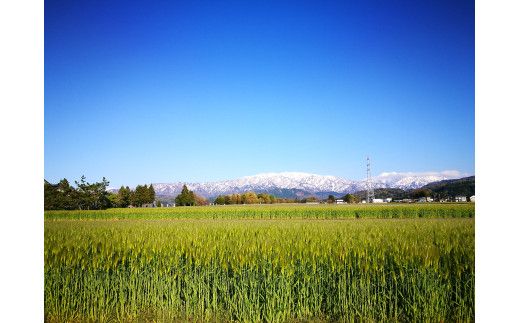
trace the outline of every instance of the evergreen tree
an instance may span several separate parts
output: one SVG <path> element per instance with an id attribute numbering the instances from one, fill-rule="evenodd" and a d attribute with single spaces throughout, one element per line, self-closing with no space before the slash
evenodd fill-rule
<path id="1" fill-rule="evenodd" d="M 225 196 L 221 195 L 220 195 L 215 199 L 214 203 L 218 205 L 222 205 L 226 204 L 226 200 Z"/>
<path id="2" fill-rule="evenodd" d="M 145 185 L 137 185 L 134 191 L 132 204 L 135 206 L 140 207 L 148 201 L 148 187 Z"/>
<path id="3" fill-rule="evenodd" d="M 148 202 L 146 203 L 153 203 L 155 199 L 155 191 L 152 184 L 150 184 L 148 188 Z"/>
<path id="4" fill-rule="evenodd" d="M 195 205 L 195 195 L 192 190 L 191 192 L 188 188 L 184 184 L 181 192 L 175 199 L 175 204 L 178 206 L 191 206 Z"/>
<path id="5" fill-rule="evenodd" d="M 109 198 L 109 194 L 106 190 L 109 184 L 109 183 L 104 176 L 101 182 L 91 183 L 86 182 L 85 176 L 82 176 L 79 182 L 75 180 L 76 188 L 72 187 L 67 179 L 63 179 L 57 184 L 52 184 L 45 180 L 44 181 L 44 210 L 60 210 L 84 209 L 88 210 L 93 209 L 104 209 L 110 207 L 112 204 Z"/>
<path id="6" fill-rule="evenodd" d="M 53 210 L 57 209 L 57 195 L 58 193 L 56 185 L 54 185 L 45 180 L 44 181 L 44 209 L 47 210 Z"/>
<path id="7" fill-rule="evenodd" d="M 110 207 L 115 208 L 121 207 L 120 199 L 119 198 L 118 194 L 110 193 L 109 192 L 108 196 L 107 196 L 110 203 Z"/>
<path id="8" fill-rule="evenodd" d="M 131 191 L 128 186 L 124 187 L 125 186 L 121 186 L 119 190 L 117 195 L 118 197 L 118 206 L 124 208 L 128 207 L 131 203 Z"/>

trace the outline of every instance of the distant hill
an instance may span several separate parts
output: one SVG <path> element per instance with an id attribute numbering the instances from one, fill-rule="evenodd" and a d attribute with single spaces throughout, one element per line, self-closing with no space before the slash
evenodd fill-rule
<path id="1" fill-rule="evenodd" d="M 458 179 L 452 179 L 439 181 L 430 183 L 422 187 L 423 189 L 427 189 L 431 190 L 434 194 L 434 196 L 438 196 L 442 198 L 448 197 L 459 196 L 464 196 L 469 197 L 475 194 L 475 176 L 471 176 Z"/>
<path id="2" fill-rule="evenodd" d="M 414 193 L 421 190 L 430 190 L 432 194 L 430 195 L 435 198 L 452 198 L 456 196 L 464 196 L 469 197 L 475 194 L 475 176 L 465 177 L 464 178 L 443 180 L 429 183 L 419 188 L 405 190 L 397 188 L 380 188 L 374 189 L 375 198 L 391 198 L 394 200 L 414 198 Z M 366 189 L 352 193 L 361 200 L 366 198 Z"/>

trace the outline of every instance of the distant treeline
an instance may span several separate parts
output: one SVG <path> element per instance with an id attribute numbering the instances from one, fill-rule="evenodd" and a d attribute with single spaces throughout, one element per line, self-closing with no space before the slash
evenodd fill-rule
<path id="1" fill-rule="evenodd" d="M 53 185 L 44 179 L 44 210 L 97 210 L 101 209 L 152 206 L 161 206 L 161 202 L 157 198 L 152 184 L 139 185 L 133 190 L 128 187 L 123 186 L 115 193 L 108 192 L 106 189 L 110 183 L 103 177 L 102 182 L 88 183 L 83 175 L 79 181 L 75 181 L 76 187 L 71 186 L 66 178 Z M 393 200 L 418 199 L 422 197 L 431 197 L 435 201 L 446 201 L 460 195 L 468 197 L 475 194 L 475 176 L 453 180 L 447 180 L 428 184 L 419 189 L 405 191 L 397 188 L 380 188 L 374 190 L 375 198 L 392 198 Z M 240 194 L 219 195 L 213 200 L 213 204 L 222 205 L 292 203 L 334 203 L 337 198 L 330 194 L 327 199 L 320 199 L 314 196 L 302 198 L 280 198 L 268 193 L 256 193 L 251 191 Z M 188 206 L 207 205 L 210 201 L 189 190 L 185 184 L 180 194 L 170 201 L 166 201 L 166 205 L 174 202 L 176 206 Z M 358 203 L 365 199 L 366 191 L 360 191 L 338 197 L 347 203 Z"/>
<path id="2" fill-rule="evenodd" d="M 212 203 L 219 205 L 255 204 L 269 204 L 294 202 L 294 200 L 277 198 L 273 195 L 264 193 L 257 194 L 253 191 L 240 194 L 219 195 Z M 186 185 L 184 185 L 180 194 L 175 199 L 175 206 L 190 206 L 205 205 L 209 204 L 208 200 L 200 196 L 188 189 Z"/>
<path id="3" fill-rule="evenodd" d="M 123 186 L 118 190 L 117 194 L 110 193 L 109 197 L 111 200 L 111 207 L 130 207 L 128 206 L 140 207 L 146 204 L 150 204 L 154 203 L 155 199 L 155 192 L 151 183 L 148 187 L 145 183 L 145 185 L 137 185 L 135 189 L 131 190 L 128 186 L 124 187 Z"/>
<path id="4" fill-rule="evenodd" d="M 133 191 L 127 186 L 121 186 L 117 193 L 109 193 L 106 189 L 110 183 L 103 177 L 101 182 L 90 183 L 86 181 L 85 175 L 79 181 L 75 181 L 76 187 L 70 185 L 68 180 L 64 178 L 58 184 L 52 184 L 44 179 L 44 210 L 96 210 L 105 209 L 113 207 L 126 207 L 133 206 L 140 207 L 146 204 L 152 204 L 155 200 L 155 192 L 152 185 L 138 185 Z"/>
<path id="5" fill-rule="evenodd" d="M 220 195 L 214 200 L 214 204 L 221 205 L 227 205 L 250 204 L 267 204 L 290 203 L 299 203 L 320 202 L 324 202 L 313 196 L 300 199 L 298 198 L 280 198 L 268 193 L 256 193 L 251 191 L 241 194 L 237 194 L 239 193 L 224 195 Z"/>
<path id="6" fill-rule="evenodd" d="M 239 194 L 220 195 L 215 199 L 214 203 L 218 205 L 224 205 L 245 204 L 272 204 L 277 202 L 275 196 L 269 194 L 263 193 L 258 194 L 258 195 L 254 192 L 245 192 L 247 193 Z"/>

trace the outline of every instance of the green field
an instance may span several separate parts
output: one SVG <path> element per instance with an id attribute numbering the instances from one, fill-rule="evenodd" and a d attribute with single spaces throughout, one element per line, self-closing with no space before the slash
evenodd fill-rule
<path id="1" fill-rule="evenodd" d="M 152 208 L 132 208 L 84 211 L 45 211 L 45 219 L 158 219 L 188 218 L 195 219 L 291 219 L 295 218 L 310 219 L 336 219 L 361 217 L 376 218 L 463 218 L 474 217 L 475 207 L 473 203 L 450 203 L 432 204 L 382 204 L 328 205 L 283 204 L 271 205 L 202 206 L 194 207 Z"/>
<path id="2" fill-rule="evenodd" d="M 121 209 L 101 211 L 45 212 L 45 317 L 47 321 L 215 321 L 266 322 L 289 321 L 474 321 L 475 254 L 474 249 L 474 206 L 469 204 L 449 205 L 328 206 L 251 206 L 154 209 Z"/>

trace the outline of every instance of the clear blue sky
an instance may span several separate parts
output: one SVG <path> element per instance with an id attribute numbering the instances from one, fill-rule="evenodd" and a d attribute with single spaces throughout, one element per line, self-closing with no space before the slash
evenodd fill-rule
<path id="1" fill-rule="evenodd" d="M 53 183 L 64 177 L 72 181 L 84 174 L 92 182 L 107 176 L 113 186 L 157 182 L 222 180 L 265 172 L 298 171 L 360 179 L 364 176 L 364 158 L 368 153 L 373 160 L 373 174 L 388 171 L 439 171 L 451 169 L 474 174 L 474 1 L 316 1 L 312 2 L 224 1 L 67 1 L 45 0 L 45 178 Z"/>

